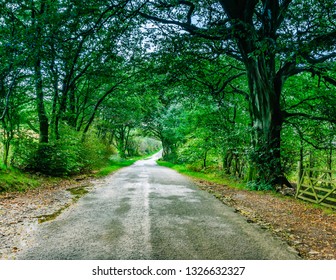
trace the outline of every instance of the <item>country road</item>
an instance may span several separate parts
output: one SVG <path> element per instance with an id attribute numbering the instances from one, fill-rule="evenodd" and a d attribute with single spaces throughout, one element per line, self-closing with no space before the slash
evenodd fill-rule
<path id="1" fill-rule="evenodd" d="M 261 229 L 256 225 L 247 223 L 245 219 L 209 194 L 197 189 L 190 180 L 174 171 L 167 168 L 158 166 L 155 161 L 161 155 L 157 154 L 149 159 L 140 161 L 107 177 L 89 193 L 83 197 L 75 204 L 67 209 L 54 220 L 39 225 L 33 235 L 34 244 L 19 252 L 17 259 L 122 259 L 126 260 L 135 259 L 147 259 L 152 260 L 161 259 L 298 259 L 297 255 L 289 249 L 288 245 L 275 238 L 268 232 Z"/>

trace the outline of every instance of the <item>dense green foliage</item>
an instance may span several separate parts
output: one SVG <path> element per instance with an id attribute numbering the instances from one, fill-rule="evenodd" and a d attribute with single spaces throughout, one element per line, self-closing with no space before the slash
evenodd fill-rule
<path id="1" fill-rule="evenodd" d="M 32 1 L 0 0 L 0 119 L 2 170 L 11 167 L 53 175 L 64 175 L 88 171 L 109 161 L 117 155 L 122 158 L 150 153 L 162 146 L 164 159 L 185 164 L 194 171 L 211 170 L 247 181 L 252 189 L 272 189 L 276 186 L 290 185 L 288 180 L 296 180 L 298 160 L 305 166 L 333 169 L 334 159 L 336 111 L 335 47 L 336 29 L 334 22 L 336 15 L 335 1 L 269 0 L 221 1 L 142 1 L 124 0 L 116 1 L 36 0 Z"/>
<path id="2" fill-rule="evenodd" d="M 85 3 L 78 1 L 14 1 L 1 1 L 0 28 L 0 97 L 1 143 L 2 168 L 12 167 L 57 176 L 77 173 L 93 169 L 109 162 L 110 157 L 118 153 L 122 158 L 150 153 L 159 148 L 159 142 L 141 137 L 140 129 L 144 103 L 140 100 L 134 88 L 141 71 L 139 60 L 143 53 L 141 47 L 142 37 L 137 35 L 139 27 L 135 14 L 137 7 L 126 1 L 115 3 L 104 1 Z"/>
<path id="3" fill-rule="evenodd" d="M 310 125 L 315 121 L 334 123 L 334 117 L 325 110 L 318 109 L 318 112 L 304 112 L 304 106 L 314 108 L 318 103 L 322 109 L 329 106 L 334 108 L 334 102 L 330 96 L 336 83 L 334 78 L 335 60 L 335 8 L 334 1 L 311 1 L 291 0 L 267 1 L 249 0 L 237 1 L 223 0 L 221 1 L 169 1 L 151 2 L 140 12 L 143 17 L 155 23 L 170 36 L 174 51 L 180 38 L 195 42 L 184 47 L 190 52 L 195 46 L 199 46 L 196 58 L 207 57 L 212 68 L 219 62 L 226 61 L 222 69 L 231 66 L 244 73 L 246 90 L 242 90 L 237 85 L 237 74 L 232 74 L 218 82 L 215 72 L 211 73 L 194 68 L 187 63 L 187 67 L 195 73 L 186 72 L 185 76 L 191 81 L 196 81 L 209 89 L 209 93 L 226 95 L 232 90 L 237 94 L 246 94 L 246 98 L 250 125 L 250 149 L 244 144 L 249 160 L 249 179 L 256 178 L 256 184 L 267 185 L 290 185 L 285 175 L 283 135 L 287 125 L 294 119 L 308 121 Z M 318 78 L 319 82 L 312 78 L 308 83 L 314 90 L 314 98 L 303 93 L 293 91 L 288 95 L 289 80 L 293 77 L 298 81 L 305 78 L 306 72 Z M 326 95 L 318 95 L 318 87 L 324 82 L 327 91 Z M 228 98 L 222 105 L 232 106 Z M 288 109 L 286 104 L 295 101 Z"/>

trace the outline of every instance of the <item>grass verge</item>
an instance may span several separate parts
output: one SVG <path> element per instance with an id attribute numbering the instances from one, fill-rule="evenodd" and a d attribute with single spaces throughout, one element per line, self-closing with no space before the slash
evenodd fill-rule
<path id="1" fill-rule="evenodd" d="M 21 172 L 18 170 L 12 170 L 8 169 L 4 171 L 0 171 L 0 193 L 7 192 L 23 192 L 29 189 L 33 189 L 38 187 L 42 184 L 42 180 L 36 176 L 29 174 Z"/>
<path id="2" fill-rule="evenodd" d="M 182 174 L 183 174 L 192 178 L 199 179 L 218 184 L 221 184 L 228 185 L 235 188 L 240 189 L 246 189 L 246 183 L 239 181 L 236 179 L 232 177 L 227 176 L 222 173 L 218 171 L 209 170 L 195 171 L 192 170 L 187 166 L 183 164 L 174 164 L 170 162 L 159 160 L 157 162 L 160 166 L 164 166 L 170 168 L 171 168 Z"/>
<path id="3" fill-rule="evenodd" d="M 153 153 L 141 156 L 134 157 L 127 159 L 113 159 L 108 162 L 107 166 L 106 166 L 102 168 L 96 173 L 96 177 L 103 177 L 108 175 L 118 170 L 118 169 L 132 165 L 134 163 L 139 160 L 145 159 L 153 155 L 159 151 L 157 151 L 153 152 Z"/>
<path id="4" fill-rule="evenodd" d="M 42 175 L 32 174 L 15 169 L 11 168 L 6 168 L 0 166 L 0 193 L 20 192 L 24 192 L 33 189 L 46 185 L 54 184 L 61 181 L 65 178 L 59 177 L 54 177 L 46 176 Z M 138 160 L 147 158 L 156 153 L 157 151 L 147 155 L 125 159 L 120 159 L 116 158 L 107 162 L 105 166 L 101 167 L 95 175 L 97 177 L 102 177 L 112 173 L 121 168 L 126 167 L 131 165 Z M 68 180 L 72 176 L 66 177 Z M 86 176 L 90 174 L 82 174 Z"/>
<path id="5" fill-rule="evenodd" d="M 131 165 L 139 159 L 126 159 L 124 160 L 110 160 L 107 166 L 104 167 L 99 170 L 96 174 L 97 177 L 103 177 L 108 175 L 112 173 L 121 168 L 126 167 Z"/>
<path id="6" fill-rule="evenodd" d="M 181 164 L 175 164 L 166 161 L 158 160 L 157 162 L 160 166 L 164 166 L 175 170 L 180 173 L 190 177 L 196 179 L 200 182 L 202 181 L 216 184 L 226 186 L 232 188 L 256 193 L 260 196 L 267 196 L 269 195 L 273 197 L 283 201 L 288 200 L 294 201 L 307 207 L 321 210 L 324 214 L 329 215 L 335 215 L 335 209 L 330 208 L 320 205 L 311 203 L 298 199 L 297 199 L 292 196 L 284 195 L 278 192 L 270 190 L 251 190 L 247 185 L 247 184 L 231 177 L 224 175 L 218 171 L 216 172 L 212 170 L 204 171 L 193 171 L 187 168 L 188 166 Z M 213 194 L 218 199 L 222 200 L 223 195 L 216 191 L 216 187 L 211 188 L 205 188 L 205 190 Z"/>

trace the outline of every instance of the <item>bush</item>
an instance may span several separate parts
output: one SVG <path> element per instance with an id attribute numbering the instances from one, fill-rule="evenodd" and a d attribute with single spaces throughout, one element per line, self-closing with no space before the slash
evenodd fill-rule
<path id="1" fill-rule="evenodd" d="M 258 181 L 249 181 L 247 184 L 247 189 L 257 191 L 269 191 L 274 189 L 272 185 L 272 184 L 264 182 Z"/>
<path id="2" fill-rule="evenodd" d="M 22 170 L 28 169 L 29 164 L 30 164 L 32 159 L 36 153 L 38 149 L 38 144 L 39 146 L 37 139 L 33 137 L 25 135 L 20 135 L 13 143 L 13 156 L 11 160 L 11 164 L 12 166 Z"/>
<path id="3" fill-rule="evenodd" d="M 80 133 L 68 129 L 67 131 L 62 133 L 62 135 L 67 135 L 59 140 L 48 143 L 37 143 L 37 139 L 33 138 L 25 137 L 15 144 L 14 151 L 14 156 L 12 161 L 12 165 L 20 169 L 38 172 L 49 175 L 60 176 L 74 174 L 85 171 L 89 171 L 96 167 L 100 166 L 108 160 L 110 156 L 114 151 L 110 147 L 105 145 L 94 136 L 87 136 L 84 141 Z"/>
<path id="4" fill-rule="evenodd" d="M 87 171 L 103 166 L 107 162 L 108 162 L 111 156 L 112 155 L 117 153 L 115 149 L 111 145 L 105 144 L 99 139 L 93 135 L 87 135 L 85 141 L 81 141 L 80 144 L 79 159 L 82 164 L 82 170 Z"/>
<path id="5" fill-rule="evenodd" d="M 14 166 L 15 166 L 21 169 L 39 172 L 45 174 L 58 176 L 76 173 L 81 171 L 83 164 L 79 159 L 80 146 L 79 143 L 73 143 L 58 141 L 48 143 L 28 143 L 21 143 L 15 151 L 15 157 Z"/>

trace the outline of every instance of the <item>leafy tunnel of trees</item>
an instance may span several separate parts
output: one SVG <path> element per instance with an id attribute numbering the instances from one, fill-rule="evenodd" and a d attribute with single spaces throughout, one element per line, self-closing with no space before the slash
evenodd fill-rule
<path id="1" fill-rule="evenodd" d="M 297 164 L 332 169 L 334 164 L 336 109 L 336 62 L 336 6 L 333 0 L 209 0 L 205 1 L 183 0 L 101 0 L 89 1 L 67 0 L 0 0 L 0 119 L 2 170 L 10 167 L 56 175 L 74 173 L 93 168 L 99 161 L 117 152 L 123 158 L 158 148 L 154 139 L 161 141 L 164 159 L 185 164 L 196 170 L 213 170 L 245 180 L 256 189 L 273 189 L 277 186 L 289 186 L 298 175 Z"/>

